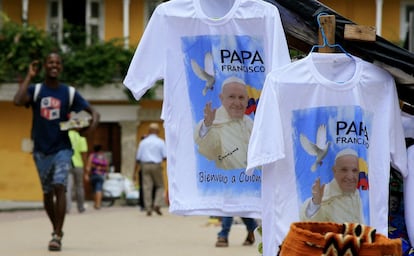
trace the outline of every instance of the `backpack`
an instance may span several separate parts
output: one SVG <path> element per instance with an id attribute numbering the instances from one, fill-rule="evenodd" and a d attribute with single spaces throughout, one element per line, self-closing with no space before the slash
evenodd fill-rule
<path id="1" fill-rule="evenodd" d="M 72 86 L 68 86 L 69 88 L 69 109 L 72 106 L 74 98 L 75 92 L 75 88 Z M 35 83 L 35 88 L 33 98 L 34 103 L 37 99 L 41 89 L 42 85 L 42 83 L 37 83 L 36 85 Z"/>

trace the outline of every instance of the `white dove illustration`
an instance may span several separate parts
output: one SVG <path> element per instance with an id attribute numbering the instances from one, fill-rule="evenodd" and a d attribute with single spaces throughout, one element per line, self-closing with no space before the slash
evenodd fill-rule
<path id="1" fill-rule="evenodd" d="M 206 81 L 206 84 L 202 92 L 204 96 L 205 96 L 208 90 L 213 90 L 214 85 L 215 81 L 215 76 L 212 53 L 208 52 L 205 54 L 204 63 L 204 69 L 201 68 L 195 60 L 191 60 L 191 65 L 194 72 L 200 79 Z"/>
<path id="2" fill-rule="evenodd" d="M 311 168 L 313 172 L 317 169 L 318 166 L 322 165 L 322 161 L 325 157 L 327 154 L 329 148 L 330 142 L 327 142 L 327 133 L 326 126 L 321 124 L 318 128 L 316 136 L 316 143 L 312 143 L 304 134 L 300 134 L 300 141 L 303 148 L 307 153 L 313 156 L 316 156 L 316 159 Z"/>

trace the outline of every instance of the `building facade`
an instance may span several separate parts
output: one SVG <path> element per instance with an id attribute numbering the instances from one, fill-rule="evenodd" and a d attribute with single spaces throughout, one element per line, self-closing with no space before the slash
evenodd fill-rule
<path id="1" fill-rule="evenodd" d="M 95 40 L 106 41 L 123 38 L 125 47 L 136 47 L 151 13 L 158 1 L 129 0 L 0 0 L 0 12 L 4 13 L 11 20 L 18 23 L 34 25 L 49 32 L 57 41 L 62 42 L 65 35 L 64 24 L 69 23 L 83 28 L 88 35 L 85 44 L 91 44 Z M 136 148 L 140 137 L 146 133 L 148 124 L 155 121 L 161 123 L 160 116 L 162 97 L 162 91 L 157 91 L 156 99 L 149 101 L 140 101 L 140 104 L 131 104 L 124 90 L 124 86 L 120 83 L 108 85 L 98 89 L 88 86 L 78 89 L 85 98 L 92 103 L 101 116 L 101 122 L 95 134 L 87 139 L 91 150 L 94 144 L 102 144 L 105 150 L 111 152 L 113 170 L 131 178 L 134 170 Z M 31 110 L 14 106 L 12 100 L 18 84 L 0 84 L 0 118 L 0 131 L 3 135 L 0 143 L 0 200 L 38 201 L 42 199 L 41 189 L 31 153 L 27 151 L 27 143 L 30 137 L 31 123 Z M 86 188 L 88 193 L 88 187 L 86 183 Z"/>
<path id="2" fill-rule="evenodd" d="M 376 28 L 377 35 L 384 37 L 387 40 L 396 44 L 403 43 L 407 38 L 407 33 L 410 22 L 410 12 L 414 12 L 414 0 L 348 0 L 344 1 L 340 0 L 320 0 L 320 2 L 334 10 L 339 14 L 360 25 L 375 26 Z M 411 26 L 414 26 L 414 21 L 411 21 Z"/>
<path id="3" fill-rule="evenodd" d="M 0 12 L 4 13 L 13 21 L 36 26 L 47 31 L 58 41 L 63 43 L 65 35 L 64 27 L 66 22 L 81 27 L 87 33 L 86 44 L 90 44 L 98 40 L 105 41 L 122 38 L 125 47 L 135 47 L 138 43 L 152 12 L 160 0 L 0 0 Z M 79 90 L 94 106 L 101 113 L 101 123 L 96 134 L 87 140 L 91 149 L 95 143 L 103 144 L 105 149 L 112 153 L 113 166 L 116 172 L 120 172 L 127 177 L 131 177 L 134 169 L 136 148 L 149 123 L 155 121 L 159 122 L 162 100 L 162 90 L 158 92 L 156 99 L 151 101 L 140 101 L 140 104 L 131 104 L 123 90 L 123 84 L 113 84 L 102 88 L 96 89 L 87 86 Z M 30 136 L 31 122 L 31 110 L 15 107 L 11 101 L 17 88 L 18 84 L 0 84 L 0 91 L 0 161 L 0 200 L 42 200 L 40 185 L 31 155 L 27 150 L 26 144 Z M 321 2 L 345 17 L 361 25 L 377 26 L 377 34 L 392 42 L 399 43 L 405 39 L 409 21 L 408 13 L 414 9 L 414 0 L 321 0 Z"/>

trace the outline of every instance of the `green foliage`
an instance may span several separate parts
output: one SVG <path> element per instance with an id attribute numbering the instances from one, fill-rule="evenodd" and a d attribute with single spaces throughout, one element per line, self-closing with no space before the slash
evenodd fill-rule
<path id="1" fill-rule="evenodd" d="M 24 76 L 27 71 L 28 65 L 33 59 L 39 59 L 48 52 L 57 47 L 57 44 L 42 30 L 40 30 L 31 25 L 22 26 L 22 25 L 9 21 L 5 15 L 1 15 L 0 19 L 2 19 L 3 23 L 2 27 L 0 27 L 0 81 L 14 81 Z"/>
<path id="2" fill-rule="evenodd" d="M 3 24 L 0 28 L 0 82 L 12 82 L 24 77 L 27 71 L 29 63 L 33 60 L 38 59 L 42 61 L 47 54 L 52 51 L 60 51 L 64 64 L 63 72 L 61 76 L 61 80 L 67 83 L 77 86 L 83 86 L 87 84 L 95 87 L 99 87 L 103 85 L 121 81 L 125 75 L 129 66 L 130 61 L 133 55 L 133 49 L 124 49 L 121 39 L 114 40 L 107 42 L 98 42 L 87 47 L 85 43 L 86 36 L 83 31 L 78 27 L 65 24 L 64 33 L 66 35 L 64 39 L 65 51 L 62 51 L 54 39 L 43 30 L 31 25 L 21 25 L 11 21 L 4 15 L 2 17 Z M 40 73 L 39 78 L 44 75 Z"/>
<path id="3" fill-rule="evenodd" d="M 306 56 L 306 54 L 301 51 L 294 49 L 289 49 L 290 56 L 292 60 L 297 60 L 302 58 Z"/>
<path id="4" fill-rule="evenodd" d="M 114 41 L 104 42 L 100 42 L 92 45 L 79 48 L 75 51 L 69 51 L 63 54 L 62 55 L 64 62 L 64 70 L 61 79 L 76 86 L 83 86 L 87 84 L 95 87 L 99 87 L 105 84 L 109 83 L 122 81 L 122 80 L 126 73 L 133 54 L 133 49 L 124 49 L 115 39 Z"/>

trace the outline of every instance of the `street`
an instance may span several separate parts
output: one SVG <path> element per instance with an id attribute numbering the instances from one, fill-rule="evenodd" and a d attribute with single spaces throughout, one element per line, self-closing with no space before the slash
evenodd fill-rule
<path id="1" fill-rule="evenodd" d="M 80 214 L 73 210 L 66 217 L 64 228 L 62 252 L 48 252 L 47 247 L 48 242 L 51 238 L 51 226 L 46 214 L 43 210 L 0 212 L 0 255 L 15 256 L 39 256 L 50 255 L 73 256 L 123 256 L 150 255 L 161 256 L 165 255 L 176 256 L 235 256 L 259 256 L 256 245 L 248 247 L 241 245 L 247 234 L 243 224 L 234 224 L 230 233 L 228 248 L 218 248 L 214 246 L 220 227 L 209 222 L 209 218 L 205 216 L 177 216 L 168 213 L 168 208 L 162 208 L 163 216 L 155 215 L 148 217 L 136 207 L 126 206 L 114 206 L 95 210 L 89 207 L 85 213 Z"/>

